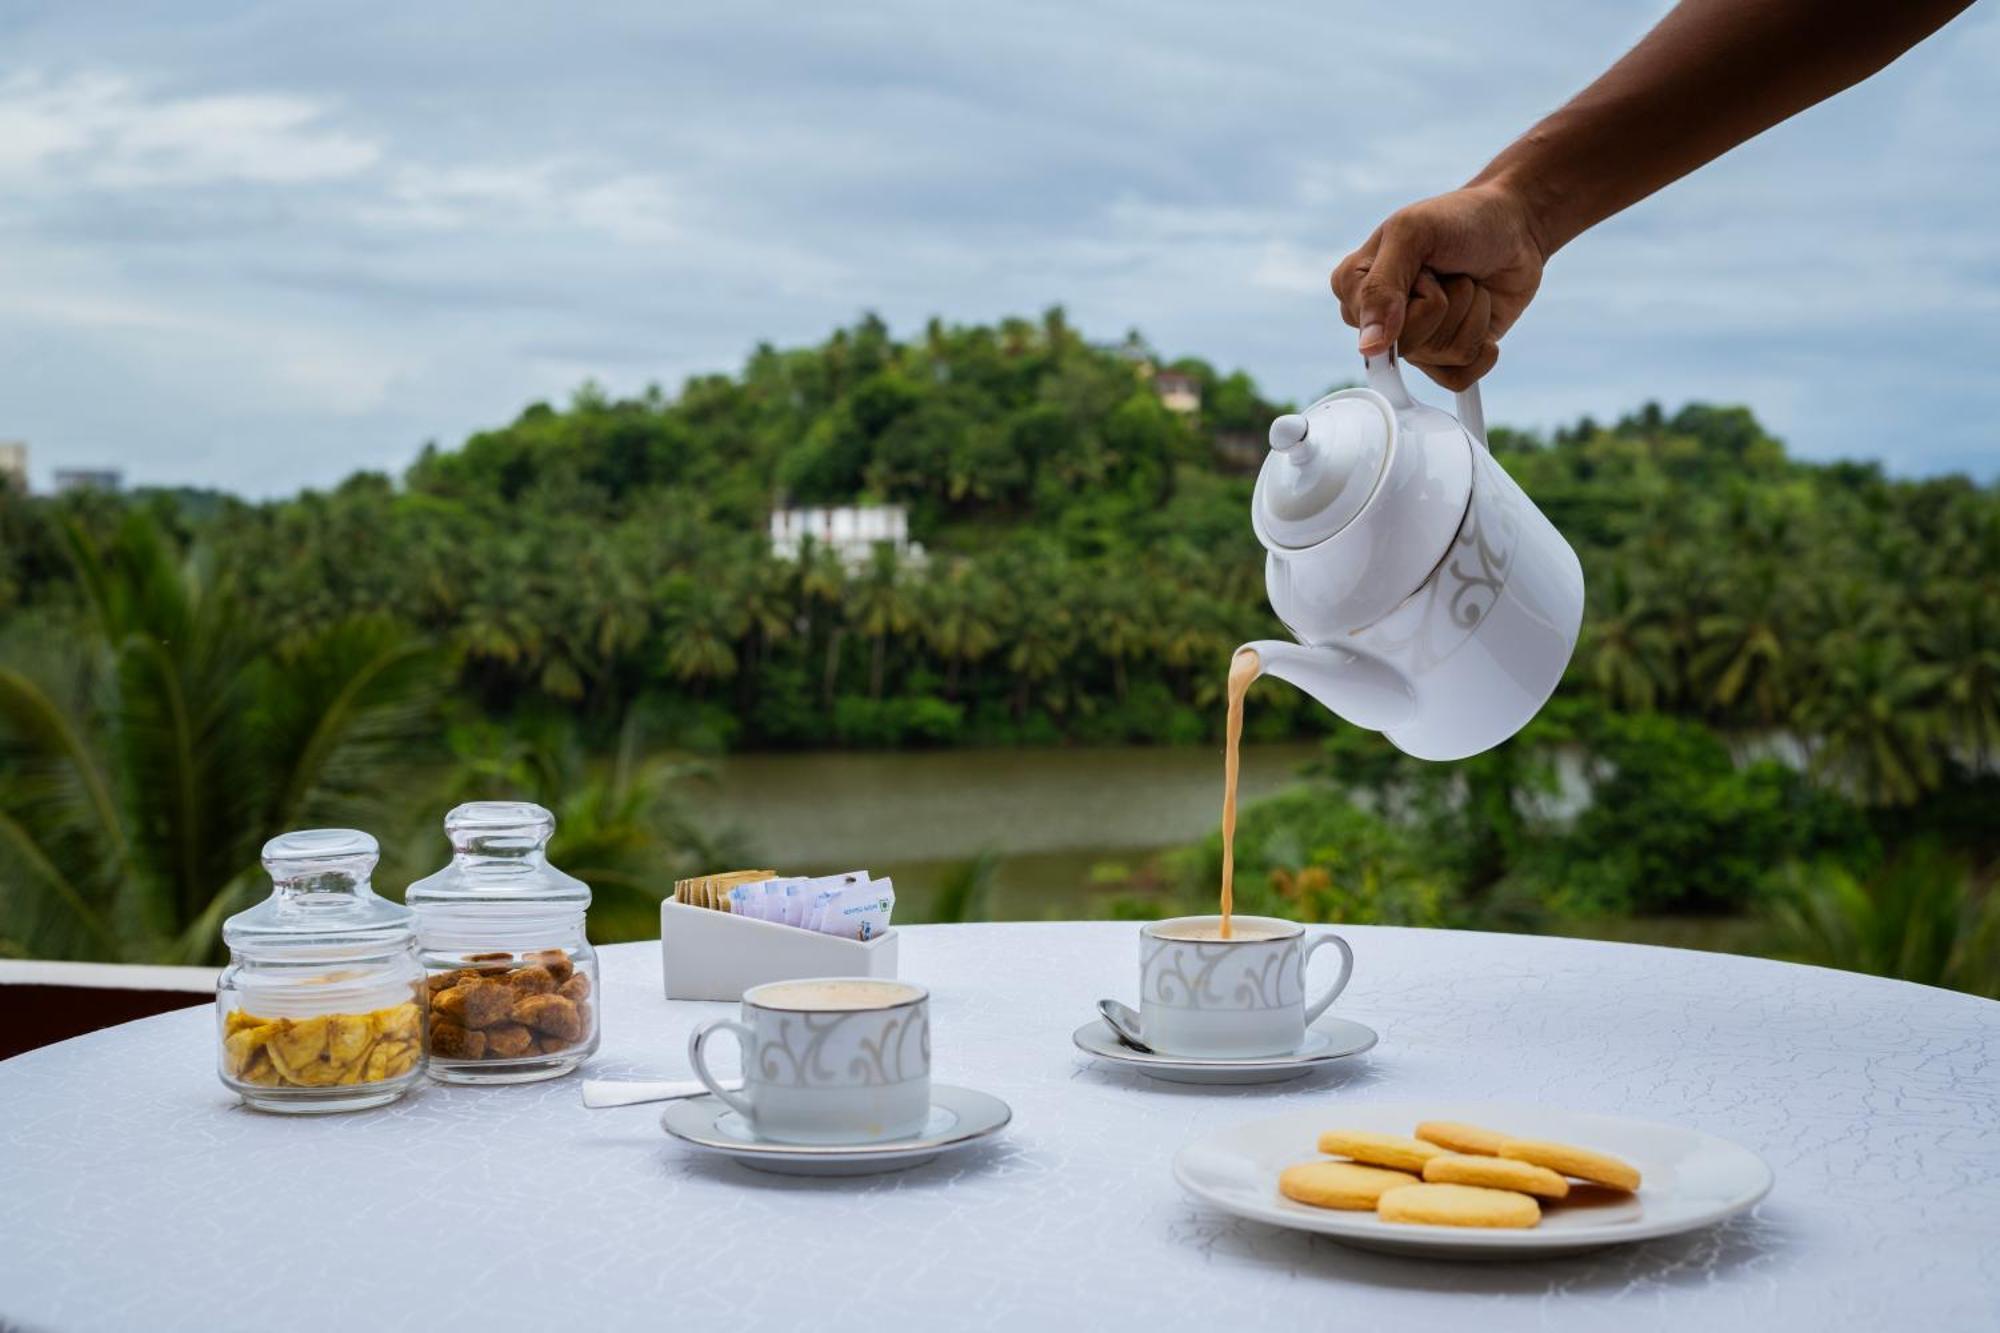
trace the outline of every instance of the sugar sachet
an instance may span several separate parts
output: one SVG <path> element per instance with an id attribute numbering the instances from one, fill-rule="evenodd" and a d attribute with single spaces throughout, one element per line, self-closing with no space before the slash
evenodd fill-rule
<path id="1" fill-rule="evenodd" d="M 823 907 L 818 928 L 821 933 L 864 941 L 875 938 L 888 929 L 895 898 L 892 880 L 885 878 L 847 885 L 836 891 Z"/>

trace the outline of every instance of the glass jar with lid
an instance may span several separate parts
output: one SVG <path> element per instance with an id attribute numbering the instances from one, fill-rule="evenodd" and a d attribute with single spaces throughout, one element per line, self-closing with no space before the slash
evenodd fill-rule
<path id="1" fill-rule="evenodd" d="M 591 892 L 586 884 L 549 864 L 545 848 L 555 829 L 554 815 L 540 805 L 518 802 L 475 802 L 456 806 L 444 820 L 453 855 L 448 865 L 411 885 L 404 900 L 416 913 L 420 956 L 425 969 L 432 1078 L 455 1083 L 518 1083 L 560 1076 L 574 1069 L 597 1048 L 597 959 L 584 933 Z"/>
<path id="2" fill-rule="evenodd" d="M 379 858 L 376 839 L 355 829 L 289 831 L 264 845 L 261 860 L 275 887 L 269 899 L 226 920 L 221 930 L 231 958 L 218 983 L 219 1075 L 251 1107 L 278 1112 L 325 1112 L 361 1109 L 391 1103 L 421 1079 L 424 1068 L 423 970 L 416 951 L 414 916 L 408 909 L 375 895 L 369 877 Z"/>

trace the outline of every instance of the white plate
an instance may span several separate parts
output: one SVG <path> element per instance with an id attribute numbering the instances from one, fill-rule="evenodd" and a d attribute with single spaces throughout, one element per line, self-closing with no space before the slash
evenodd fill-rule
<path id="1" fill-rule="evenodd" d="M 876 1143 L 844 1145 L 812 1145 L 776 1142 L 757 1138 L 744 1117 L 710 1094 L 674 1103 L 661 1113 L 663 1130 L 695 1149 L 726 1156 L 752 1169 L 795 1175 L 859 1175 L 908 1169 L 929 1162 L 941 1154 L 970 1146 L 999 1132 L 1011 1119 L 1011 1109 L 999 1098 L 971 1089 L 933 1082 L 931 1114 L 922 1132 L 912 1137 Z"/>
<path id="2" fill-rule="evenodd" d="M 1320 1233 L 1356 1247 L 1398 1254 L 1464 1259 L 1541 1258 L 1682 1233 L 1719 1222 L 1756 1205 L 1772 1187 L 1773 1175 L 1761 1157 L 1739 1145 L 1699 1131 L 1666 1124 L 1523 1104 L 1415 1102 L 1407 1103 L 1343 1103 L 1230 1126 L 1192 1140 L 1175 1155 L 1174 1176 L 1193 1196 L 1233 1214 L 1271 1224 Z M 1643 1184 L 1635 1196 L 1573 1185 L 1576 1203 L 1545 1206 L 1540 1226 L 1525 1230 L 1456 1228 L 1384 1222 L 1372 1212 L 1319 1209 L 1282 1198 L 1275 1183 L 1282 1168 L 1323 1158 L 1314 1150 L 1319 1132 L 1338 1127 L 1407 1135 L 1423 1120 L 1456 1120 L 1523 1137 L 1558 1141 L 1611 1153 L 1639 1168 Z"/>
<path id="3" fill-rule="evenodd" d="M 1215 1059 L 1142 1052 L 1125 1044 L 1101 1017 L 1077 1029 L 1072 1038 L 1077 1048 L 1109 1063 L 1126 1066 L 1160 1080 L 1191 1084 L 1238 1085 L 1278 1082 L 1310 1075 L 1334 1061 L 1370 1050 L 1377 1042 L 1377 1034 L 1364 1025 L 1340 1018 L 1323 1017 L 1308 1030 L 1306 1042 L 1299 1051 L 1282 1056 L 1241 1059 Z"/>

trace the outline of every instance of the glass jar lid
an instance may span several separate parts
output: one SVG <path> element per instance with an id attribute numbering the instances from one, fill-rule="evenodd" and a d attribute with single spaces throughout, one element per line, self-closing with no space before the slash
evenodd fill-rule
<path id="1" fill-rule="evenodd" d="M 415 909 L 456 904 L 546 906 L 582 911 L 591 903 L 589 886 L 548 863 L 546 848 L 556 826 L 553 814 L 542 806 L 526 802 L 485 801 L 462 804 L 448 813 L 443 823 L 453 850 L 450 863 L 410 886 L 404 901 Z"/>
<path id="2" fill-rule="evenodd" d="M 414 939 L 414 914 L 405 907 L 377 896 L 369 878 L 380 857 L 376 839 L 364 832 L 347 828 L 291 831 L 269 840 L 262 849 L 262 862 L 274 885 L 272 894 L 262 902 L 225 920 L 221 933 L 232 952 L 283 953 L 329 961 L 392 952 Z"/>

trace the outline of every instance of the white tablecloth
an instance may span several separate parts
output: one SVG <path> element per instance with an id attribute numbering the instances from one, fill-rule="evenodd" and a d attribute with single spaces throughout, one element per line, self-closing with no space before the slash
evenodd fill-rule
<path id="1" fill-rule="evenodd" d="M 848 1180 L 783 1179 L 683 1151 L 659 1131 L 657 1106 L 585 1111 L 575 1077 L 513 1089 L 424 1088 L 392 1108 L 296 1119 L 241 1110 L 214 1078 L 211 1015 L 202 1009 L 137 1022 L 0 1062 L 0 1326 L 34 1329 L 503 1329 L 942 1328 L 1348 1328 L 1631 1329 L 1992 1329 L 2000 1319 L 2000 1003 L 1812 968 L 1680 951 L 1507 936 L 1350 927 L 1357 976 L 1338 1010 L 1379 1029 L 1381 1045 L 1340 1073 L 1303 1084 L 1241 1089 L 1178 1088 L 1088 1061 L 1069 1042 L 1095 996 L 1134 990 L 1135 927 L 1121 924 L 1015 924 L 908 929 L 901 975 L 933 987 L 937 1077 L 1005 1097 L 1017 1118 L 1000 1142 L 908 1173 Z M 1698 1235 L 1533 1264 L 1469 1265 L 1390 1259 L 1222 1215 L 1187 1200 L 1169 1174 L 1174 1149 L 1203 1129 L 1290 1109 L 1430 1097 L 1515 1099 L 1674 1121 L 1738 1139 L 1771 1160 L 1778 1185 L 1754 1214 Z M 591 1074 L 683 1077 L 687 1030 L 726 1006 L 665 1002 L 654 944 L 604 950 L 604 1045 Z"/>

